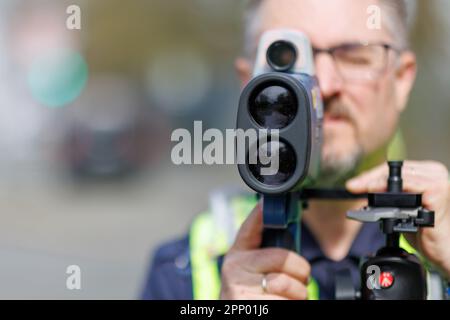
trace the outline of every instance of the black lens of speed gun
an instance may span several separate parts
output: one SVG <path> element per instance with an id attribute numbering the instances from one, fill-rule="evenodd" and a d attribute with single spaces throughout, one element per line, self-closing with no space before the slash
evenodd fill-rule
<path id="1" fill-rule="evenodd" d="M 249 168 L 251 173 L 257 180 L 266 185 L 271 186 L 276 186 L 281 185 L 290 179 L 294 173 L 296 168 L 296 159 L 294 150 L 290 145 L 282 141 L 270 141 L 258 147 L 257 153 L 262 152 L 269 158 L 278 157 L 278 167 L 275 174 L 263 175 L 261 169 L 269 167 L 271 165 L 263 165 L 260 161 L 260 157 L 256 156 L 258 160 L 256 164 L 249 164 Z"/>
<path id="2" fill-rule="evenodd" d="M 253 95 L 251 95 L 249 103 L 249 112 L 256 123 L 263 128 L 276 129 L 282 129 L 291 123 L 297 114 L 297 107 L 298 102 L 296 96 L 293 91 L 281 85 L 272 85 L 261 87 L 255 91 Z"/>

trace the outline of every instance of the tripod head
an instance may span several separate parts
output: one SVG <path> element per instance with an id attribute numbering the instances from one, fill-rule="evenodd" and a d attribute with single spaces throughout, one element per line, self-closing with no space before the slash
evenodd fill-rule
<path id="1" fill-rule="evenodd" d="M 417 257 L 400 248 L 399 239 L 401 233 L 416 233 L 421 227 L 434 227 L 434 212 L 423 208 L 421 194 L 416 194 L 403 192 L 403 187 L 401 171 L 403 163 L 399 161 L 390 161 L 389 166 L 389 172 L 387 193 L 368 193 L 368 205 L 361 210 L 349 211 L 346 215 L 351 219 L 366 222 L 379 222 L 382 231 L 386 236 L 386 245 L 378 251 L 374 257 L 370 257 L 361 267 L 361 292 L 356 292 L 350 288 L 348 280 L 341 276 L 337 278 L 336 289 L 336 299 L 353 299 L 357 297 L 367 300 L 394 299 L 426 299 L 427 293 L 425 270 Z"/>
<path id="2" fill-rule="evenodd" d="M 364 222 L 381 222 L 382 230 L 387 236 L 387 245 L 398 247 L 398 243 L 392 242 L 389 240 L 393 235 L 401 233 L 412 233 L 417 232 L 419 227 L 430 227 L 434 226 L 434 212 L 427 210 L 422 207 L 422 199 L 421 194 L 407 193 L 403 192 L 401 170 L 403 162 L 399 161 L 388 162 L 389 167 L 388 188 L 387 192 L 383 193 L 368 193 L 368 206 L 360 210 L 350 211 L 346 214 L 348 218 Z"/>

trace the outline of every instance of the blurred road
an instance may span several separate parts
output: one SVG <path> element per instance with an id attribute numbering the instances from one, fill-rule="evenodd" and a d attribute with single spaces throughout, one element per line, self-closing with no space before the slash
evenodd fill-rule
<path id="1" fill-rule="evenodd" d="M 151 251 L 159 242 L 181 235 L 186 231 L 193 216 L 207 207 L 209 190 L 224 184 L 242 185 L 235 166 L 181 166 L 166 165 L 132 180 L 115 184 L 106 182 L 87 185 L 69 185 L 50 176 L 30 179 L 25 182 L 3 183 L 0 190 L 1 219 L 0 228 L 0 299 L 133 299 L 138 298 L 145 278 Z M 80 265 L 82 290 L 66 290 L 66 267 L 73 264 Z"/>

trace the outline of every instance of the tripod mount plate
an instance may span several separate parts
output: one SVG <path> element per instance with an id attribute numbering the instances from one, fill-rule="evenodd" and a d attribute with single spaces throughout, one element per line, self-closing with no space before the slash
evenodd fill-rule
<path id="1" fill-rule="evenodd" d="M 419 208 L 411 209 L 408 210 L 394 207 L 378 208 L 366 207 L 361 210 L 347 211 L 347 217 L 351 219 L 356 220 L 363 222 L 375 222 L 379 221 L 383 219 L 405 219 L 414 218 L 418 216 Z"/>

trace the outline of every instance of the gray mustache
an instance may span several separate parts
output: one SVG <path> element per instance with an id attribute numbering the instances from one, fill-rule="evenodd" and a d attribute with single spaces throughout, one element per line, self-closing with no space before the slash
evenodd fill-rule
<path id="1" fill-rule="evenodd" d="M 325 103 L 325 114 L 328 114 L 329 116 L 336 117 L 340 117 L 349 120 L 353 122 L 353 116 L 351 112 L 348 107 L 343 105 L 344 104 L 330 102 L 329 103 Z"/>

